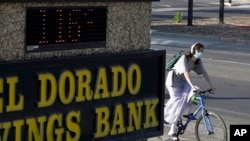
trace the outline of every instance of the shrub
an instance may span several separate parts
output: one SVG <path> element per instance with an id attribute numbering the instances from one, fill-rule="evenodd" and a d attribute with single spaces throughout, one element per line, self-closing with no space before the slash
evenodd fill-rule
<path id="1" fill-rule="evenodd" d="M 173 18 L 173 22 L 176 23 L 181 23 L 182 21 L 182 13 L 181 12 L 177 12 L 175 16 Z"/>

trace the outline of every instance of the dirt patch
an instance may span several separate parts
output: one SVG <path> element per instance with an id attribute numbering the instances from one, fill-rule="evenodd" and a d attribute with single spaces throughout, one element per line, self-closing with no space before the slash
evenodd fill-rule
<path id="1" fill-rule="evenodd" d="M 151 25 L 151 29 L 154 30 L 164 32 L 176 33 L 185 34 L 204 35 L 209 36 L 215 36 L 225 40 L 232 41 L 232 42 L 239 41 L 242 43 L 245 43 L 250 44 L 250 17 L 248 16 L 239 16 L 235 17 L 225 17 L 224 20 L 224 24 L 219 24 L 219 19 L 217 18 L 209 18 L 205 19 L 193 20 L 193 26 L 187 26 L 187 21 L 185 20 L 180 23 L 177 24 L 172 22 L 172 20 L 160 21 L 152 21 Z"/>

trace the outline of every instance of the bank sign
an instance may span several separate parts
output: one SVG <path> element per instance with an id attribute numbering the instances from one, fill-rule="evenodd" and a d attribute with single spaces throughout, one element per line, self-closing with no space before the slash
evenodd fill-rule
<path id="1" fill-rule="evenodd" d="M 67 58 L 30 61 L 10 62 L 4 62 L 0 63 L 0 141 L 83 141 L 104 140 L 108 141 L 113 140 L 136 140 L 161 135 L 163 132 L 163 111 L 164 97 L 165 51 L 154 51 L 150 50 L 137 52 L 74 57 Z"/>

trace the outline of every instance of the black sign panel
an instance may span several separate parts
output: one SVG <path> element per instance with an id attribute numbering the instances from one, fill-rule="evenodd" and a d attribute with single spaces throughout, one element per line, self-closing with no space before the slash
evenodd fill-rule
<path id="1" fill-rule="evenodd" d="M 56 50 L 73 49 L 95 47 L 105 47 L 106 39 L 106 34 L 107 12 L 107 7 L 31 7 L 26 9 L 26 51 L 41 51 Z"/>
<path id="2" fill-rule="evenodd" d="M 137 140 L 162 135 L 163 131 L 163 121 L 165 66 L 165 51 L 154 51 L 151 50 L 147 51 L 92 56 L 31 61 L 1 63 L 0 74 L 0 138 L 3 140 L 19 140 L 23 141 L 32 140 L 40 140 L 44 141 L 55 140 L 65 141 L 74 140 L 81 141 L 100 140 L 104 141 L 117 140 Z"/>
<path id="3" fill-rule="evenodd" d="M 0 3 L 3 2 L 136 2 L 141 1 L 143 2 L 148 1 L 161 1 L 159 0 L 1 0 Z"/>
<path id="4" fill-rule="evenodd" d="M 243 125 L 243 124 L 241 125 L 230 125 L 230 141 L 237 141 L 242 140 L 240 141 L 245 141 L 249 140 L 250 134 L 250 125 L 248 124 Z"/>

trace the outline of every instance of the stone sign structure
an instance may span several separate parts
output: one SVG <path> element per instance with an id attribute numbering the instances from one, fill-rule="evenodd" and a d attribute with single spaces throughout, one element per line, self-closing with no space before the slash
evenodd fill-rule
<path id="1" fill-rule="evenodd" d="M 0 3 L 0 30 L 1 28 L 0 36 L 0 41 L 1 45 L 0 50 L 0 58 L 2 61 L 15 60 L 23 60 L 37 58 L 46 58 L 68 56 L 84 55 L 106 53 L 110 53 L 132 51 L 148 50 L 150 46 L 150 36 L 151 12 L 151 1 L 141 1 L 119 2 L 110 1 L 100 2 L 101 1 L 95 2 L 80 0 L 73 2 L 69 2 L 73 0 L 69 0 L 24 0 L 10 0 L 12 3 L 7 0 L 5 0 Z M 25 53 L 25 38 L 26 16 L 26 8 L 29 7 L 55 7 L 76 6 L 103 6 L 107 7 L 107 16 L 106 39 L 106 48 L 83 49 L 60 51 L 32 53 Z"/>

